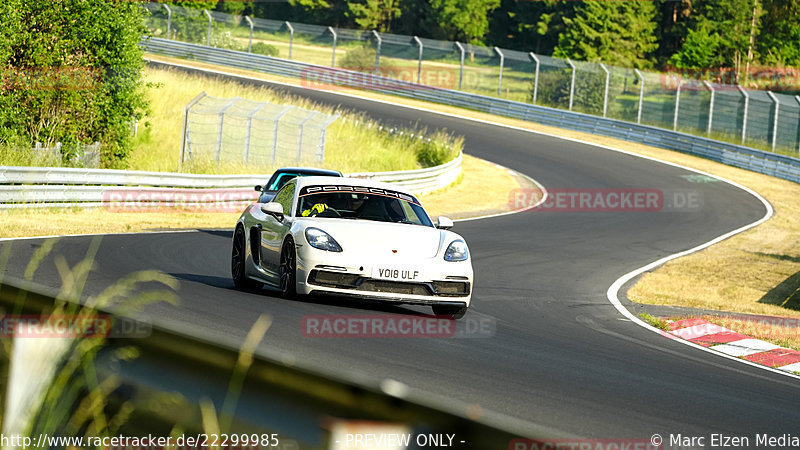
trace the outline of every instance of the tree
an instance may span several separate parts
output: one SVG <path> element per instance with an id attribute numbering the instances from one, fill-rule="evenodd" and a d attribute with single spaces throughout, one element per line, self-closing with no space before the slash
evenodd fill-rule
<path id="1" fill-rule="evenodd" d="M 800 4 L 795 0 L 763 0 L 763 7 L 764 13 L 761 25 L 761 30 L 758 36 L 759 40 L 757 47 L 762 62 L 780 66 L 800 66 Z"/>
<path id="2" fill-rule="evenodd" d="M 135 2 L 121 2 L 114 0 L 5 0 L 0 30 L 0 64 L 6 76 L 0 90 L 0 144 L 29 145 L 36 141 L 47 143 L 63 142 L 67 157 L 79 145 L 100 141 L 102 145 L 102 161 L 109 166 L 121 165 L 131 146 L 131 122 L 145 113 L 146 103 L 142 86 L 143 57 L 138 43 L 145 32 L 141 6 Z"/>
<path id="3" fill-rule="evenodd" d="M 697 48 L 705 43 L 716 44 L 715 57 L 710 59 L 718 67 L 732 67 L 738 79 L 746 64 L 750 64 L 753 60 L 753 41 L 760 9 L 758 0 L 701 0 L 695 5 L 692 15 L 689 20 L 689 32 L 679 52 L 672 57 L 670 61 L 682 61 L 695 67 L 709 69 L 715 66 L 701 66 L 702 61 L 695 61 L 694 58 L 700 57 L 704 49 Z"/>
<path id="4" fill-rule="evenodd" d="M 710 25 L 706 22 L 702 22 L 697 29 L 690 30 L 682 46 L 681 51 L 675 54 L 669 59 L 669 63 L 679 69 L 698 69 L 714 67 L 720 67 L 724 62 L 724 58 L 719 52 L 722 40 L 718 33 L 710 31 Z"/>
<path id="5" fill-rule="evenodd" d="M 489 21 L 489 14 L 500 5 L 500 0 L 430 0 L 431 8 L 440 29 L 448 40 L 456 40 L 479 45 L 488 31 Z"/>
<path id="6" fill-rule="evenodd" d="M 350 14 L 361 28 L 368 30 L 377 30 L 381 32 L 390 31 L 392 22 L 401 15 L 401 9 L 399 5 L 400 0 L 363 0 L 359 1 L 353 0 L 348 2 L 348 6 Z"/>
<path id="7" fill-rule="evenodd" d="M 563 17 L 566 28 L 559 36 L 558 46 L 554 49 L 554 56 L 607 63 L 627 67 L 643 68 L 653 65 L 648 57 L 658 46 L 655 30 L 657 25 L 655 21 L 656 12 L 655 5 L 649 0 L 616 1 L 588 0 L 576 6 L 574 18 Z"/>

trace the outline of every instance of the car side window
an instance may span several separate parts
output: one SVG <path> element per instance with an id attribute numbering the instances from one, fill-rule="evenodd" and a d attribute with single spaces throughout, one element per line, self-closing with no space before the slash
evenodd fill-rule
<path id="1" fill-rule="evenodd" d="M 294 193 L 296 182 L 294 181 L 290 181 L 277 193 L 273 201 L 278 203 L 282 205 L 284 215 L 290 215 L 292 203 L 294 198 Z"/>

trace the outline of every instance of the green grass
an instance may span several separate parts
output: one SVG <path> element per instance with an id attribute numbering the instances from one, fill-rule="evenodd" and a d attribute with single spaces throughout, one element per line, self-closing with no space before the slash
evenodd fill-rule
<path id="1" fill-rule="evenodd" d="M 652 326 L 661 330 L 668 330 L 668 322 L 664 319 L 653 316 L 647 313 L 641 313 L 639 317 Z"/>

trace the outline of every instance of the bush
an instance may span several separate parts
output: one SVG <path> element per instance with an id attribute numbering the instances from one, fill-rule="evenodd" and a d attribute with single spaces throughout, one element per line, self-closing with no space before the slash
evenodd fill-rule
<path id="1" fill-rule="evenodd" d="M 130 122 L 146 114 L 147 107 L 143 89 L 142 72 L 144 64 L 138 44 L 144 32 L 143 11 L 137 2 L 120 2 L 116 0 L 60 0 L 6 0 L 0 8 L 0 67 L 3 72 L 3 83 L 0 87 L 0 145 L 25 143 L 42 142 L 46 147 L 61 141 L 65 150 L 100 141 L 103 149 L 102 160 L 106 167 L 121 167 L 132 146 Z M 65 161 L 74 156 L 65 151 Z"/>
<path id="2" fill-rule="evenodd" d="M 355 48 L 348 50 L 345 56 L 340 63 L 340 67 L 350 70 L 365 72 L 370 72 L 374 70 L 376 58 L 376 50 L 370 46 L 366 45 L 364 46 Z"/>
<path id="3" fill-rule="evenodd" d="M 252 53 L 268 56 L 276 57 L 279 56 L 279 52 L 278 48 L 272 45 L 261 42 L 257 42 L 252 45 Z"/>

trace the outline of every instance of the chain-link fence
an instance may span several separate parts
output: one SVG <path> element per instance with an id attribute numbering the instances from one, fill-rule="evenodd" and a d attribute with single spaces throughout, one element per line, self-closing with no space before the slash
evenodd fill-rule
<path id="1" fill-rule="evenodd" d="M 181 151 L 181 164 L 188 159 L 194 161 L 232 162 L 246 165 L 271 166 L 278 164 L 318 164 L 323 162 L 327 129 L 339 116 L 333 116 L 292 106 L 258 102 L 240 98 L 213 98 L 203 92 L 190 102 L 184 109 L 184 127 Z"/>
<path id="2" fill-rule="evenodd" d="M 97 142 L 87 145 L 79 145 L 70 149 L 67 153 L 62 143 L 58 142 L 51 146 L 44 146 L 41 142 L 36 142 L 34 147 L 27 149 L 31 156 L 29 164 L 33 166 L 54 167 L 60 167 L 66 165 L 70 167 L 89 168 L 98 168 L 100 164 L 101 143 Z"/>
<path id="3" fill-rule="evenodd" d="M 390 78 L 441 88 L 458 90 L 666 128 L 795 156 L 800 152 L 800 97 L 762 91 L 744 89 L 728 84 L 704 82 L 675 75 L 647 72 L 595 63 L 574 61 L 512 50 L 370 31 L 354 30 L 256 18 L 150 3 L 145 6 L 151 12 L 147 22 L 152 35 L 223 48 L 251 52 L 325 66 L 339 67 L 362 72 L 374 72 Z"/>

